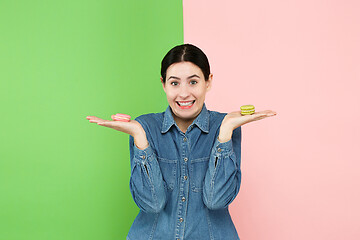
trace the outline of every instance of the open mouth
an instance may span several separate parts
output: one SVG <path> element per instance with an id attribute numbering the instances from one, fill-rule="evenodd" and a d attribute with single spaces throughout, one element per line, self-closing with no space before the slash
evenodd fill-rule
<path id="1" fill-rule="evenodd" d="M 180 108 L 184 109 L 189 108 L 194 104 L 195 100 L 191 101 L 176 101 L 176 102 Z"/>

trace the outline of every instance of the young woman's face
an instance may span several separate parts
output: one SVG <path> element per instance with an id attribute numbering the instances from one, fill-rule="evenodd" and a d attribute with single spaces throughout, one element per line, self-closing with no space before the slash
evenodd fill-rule
<path id="1" fill-rule="evenodd" d="M 166 72 L 166 76 L 165 83 L 163 83 L 163 88 L 166 94 L 168 102 L 175 116 L 174 117 L 175 121 L 189 121 L 194 120 L 201 111 L 204 103 L 206 93 L 211 89 L 212 75 L 211 73 L 207 82 L 201 70 L 197 65 L 190 62 L 178 62 L 180 63 L 175 63 L 169 66 Z"/>

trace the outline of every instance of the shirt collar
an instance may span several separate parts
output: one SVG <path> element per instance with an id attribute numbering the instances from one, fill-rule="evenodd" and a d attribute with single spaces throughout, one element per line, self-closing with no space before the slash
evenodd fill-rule
<path id="1" fill-rule="evenodd" d="M 197 125 L 203 132 L 208 133 L 209 131 L 209 113 L 204 102 L 202 109 L 200 113 L 190 126 L 195 125 Z M 172 126 L 176 124 L 174 119 L 172 115 L 172 111 L 170 107 L 171 106 L 168 106 L 165 112 L 162 126 L 161 133 L 166 133 L 171 127 Z"/>

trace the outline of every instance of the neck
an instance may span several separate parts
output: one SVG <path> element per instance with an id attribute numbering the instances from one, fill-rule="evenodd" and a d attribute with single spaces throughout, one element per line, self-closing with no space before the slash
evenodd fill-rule
<path id="1" fill-rule="evenodd" d="M 173 116 L 177 126 L 178 126 L 183 133 L 185 133 L 187 129 L 192 123 L 195 120 L 193 119 L 188 119 L 190 120 L 185 119 L 181 119 L 177 117 L 173 114 Z"/>

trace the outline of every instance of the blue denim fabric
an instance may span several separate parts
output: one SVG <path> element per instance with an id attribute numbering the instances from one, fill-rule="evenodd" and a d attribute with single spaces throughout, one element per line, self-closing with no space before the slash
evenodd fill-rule
<path id="1" fill-rule="evenodd" d="M 228 211 L 228 206 L 235 198 L 239 191 L 241 179 L 240 163 L 241 153 L 241 127 L 235 129 L 231 140 L 221 144 L 217 139 L 221 123 L 226 114 L 207 110 L 204 104 L 201 112 L 185 133 L 181 132 L 173 118 L 170 107 L 163 113 L 155 113 L 143 115 L 136 118 L 145 130 L 149 144 L 145 150 L 138 149 L 134 144 L 134 139 L 130 135 L 130 147 L 131 167 L 130 188 L 132 196 L 140 211 L 133 223 L 127 236 L 127 240 L 206 240 L 232 240 L 239 239 L 238 235 Z"/>

